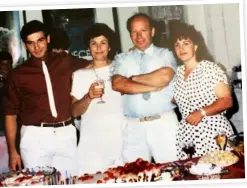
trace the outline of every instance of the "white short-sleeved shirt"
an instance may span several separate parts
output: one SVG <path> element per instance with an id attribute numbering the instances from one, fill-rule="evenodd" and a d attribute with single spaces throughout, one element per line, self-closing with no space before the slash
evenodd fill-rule
<path id="1" fill-rule="evenodd" d="M 173 86 L 174 82 L 172 80 L 167 87 L 160 91 L 151 92 L 151 96 L 149 100 L 145 100 L 142 98 L 142 94 L 135 94 L 129 95 L 127 94 L 123 95 L 124 114 L 129 117 L 143 117 L 148 116 L 159 115 L 167 111 L 169 111 L 175 108 L 175 105 L 170 102 L 173 96 Z M 113 74 L 118 74 L 128 78 L 134 75 L 139 75 L 142 73 L 140 72 L 141 58 L 140 52 L 137 48 L 133 51 L 127 52 L 120 54 L 116 56 L 114 65 Z M 151 45 L 145 52 L 150 60 L 146 62 L 147 71 L 148 73 L 159 69 L 163 67 L 170 67 L 176 72 L 177 67 L 177 63 L 174 57 L 172 52 L 165 48 L 161 48 Z"/>

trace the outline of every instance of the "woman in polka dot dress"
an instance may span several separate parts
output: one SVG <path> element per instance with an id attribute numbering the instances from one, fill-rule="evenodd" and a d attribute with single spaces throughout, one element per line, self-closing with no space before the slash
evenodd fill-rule
<path id="1" fill-rule="evenodd" d="M 173 50 L 175 55 L 183 64 L 177 70 L 174 94 L 174 101 L 177 104 L 182 115 L 182 119 L 179 124 L 177 135 L 177 140 L 176 144 L 178 153 L 178 158 L 183 159 L 187 158 L 187 156 L 182 149 L 184 143 L 192 142 L 195 146 L 195 152 L 193 156 L 194 157 L 205 155 L 208 152 L 214 150 L 219 149 L 214 138 L 219 132 L 223 132 L 228 136 L 232 135 L 233 131 L 231 125 L 224 115 L 224 112 L 232 106 L 232 98 L 226 75 L 219 65 L 212 62 L 212 59 L 208 52 L 200 32 L 196 31 L 194 27 L 181 22 L 172 34 Z M 230 150 L 230 145 L 226 145 L 226 150 Z"/>

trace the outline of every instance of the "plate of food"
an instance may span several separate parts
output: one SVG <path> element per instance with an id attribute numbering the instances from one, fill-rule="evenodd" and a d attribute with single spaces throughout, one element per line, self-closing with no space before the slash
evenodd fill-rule
<path id="1" fill-rule="evenodd" d="M 223 173 L 224 168 L 213 164 L 205 164 L 199 163 L 195 165 L 192 165 L 190 169 L 189 170 L 190 174 L 195 175 L 210 175 L 219 174 Z"/>
<path id="2" fill-rule="evenodd" d="M 220 167 L 226 167 L 234 164 L 238 162 L 239 158 L 233 153 L 229 151 L 217 150 L 213 151 L 212 151 L 201 157 L 198 162 L 200 164 L 213 164 Z"/>

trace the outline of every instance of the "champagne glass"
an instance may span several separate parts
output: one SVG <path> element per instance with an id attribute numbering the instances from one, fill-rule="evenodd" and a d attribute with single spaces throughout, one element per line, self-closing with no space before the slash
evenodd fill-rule
<path id="1" fill-rule="evenodd" d="M 219 146 L 220 150 L 225 150 L 227 143 L 228 138 L 227 137 L 225 132 L 224 131 L 220 131 L 220 133 L 219 131 L 216 137 L 215 136 L 216 144 Z"/>
<path id="2" fill-rule="evenodd" d="M 191 142 L 187 142 L 189 143 L 183 143 L 182 146 L 182 150 L 187 154 L 188 158 L 188 159 L 192 159 L 192 158 L 195 153 L 195 145 Z"/>
<path id="3" fill-rule="evenodd" d="M 105 84 L 104 80 L 100 79 L 99 79 L 95 81 L 99 84 L 96 86 L 94 87 L 96 88 L 102 88 L 104 91 L 105 85 Z M 97 102 L 98 104 L 102 104 L 106 102 L 104 101 L 103 101 L 102 97 L 100 97 L 100 101 Z"/>

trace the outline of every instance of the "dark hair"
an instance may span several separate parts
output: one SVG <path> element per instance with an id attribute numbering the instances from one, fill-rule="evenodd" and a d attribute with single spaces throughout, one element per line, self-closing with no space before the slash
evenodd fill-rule
<path id="1" fill-rule="evenodd" d="M 96 37 L 98 37 L 102 35 L 108 39 L 108 42 L 111 49 L 108 54 L 108 58 L 111 60 L 113 60 L 116 54 L 116 35 L 115 33 L 110 27 L 103 23 L 95 23 L 84 32 L 84 42 L 87 47 L 89 47 L 90 41 L 92 39 Z"/>
<path id="2" fill-rule="evenodd" d="M 143 13 L 136 13 L 127 20 L 127 29 L 130 33 L 131 31 L 131 23 L 132 23 L 134 19 L 139 18 L 143 18 L 147 20 L 149 24 L 150 29 L 151 28 L 154 28 L 154 23 L 152 19 L 147 15 Z"/>
<path id="3" fill-rule="evenodd" d="M 202 60 L 214 61 L 213 57 L 212 56 L 209 52 L 202 35 L 201 32 L 197 31 L 193 25 L 190 25 L 186 23 L 179 22 L 175 22 L 172 27 L 172 29 L 170 39 L 170 44 L 174 54 L 177 58 L 177 56 L 174 49 L 174 45 L 178 39 L 190 39 L 194 44 L 198 46 L 197 50 L 196 51 L 196 59 L 198 62 Z"/>
<path id="4" fill-rule="evenodd" d="M 0 51 L 0 61 L 2 61 L 6 60 L 12 63 L 13 61 L 12 57 L 10 53 L 6 51 Z"/>
<path id="5" fill-rule="evenodd" d="M 59 49 L 68 50 L 70 46 L 70 42 L 69 37 L 67 33 L 67 32 L 60 28 L 53 28 L 50 33 L 50 46 L 49 44 L 50 49 Z"/>
<path id="6" fill-rule="evenodd" d="M 43 32 L 46 37 L 48 36 L 48 30 L 46 26 L 41 22 L 37 20 L 32 20 L 34 21 L 31 21 L 25 24 L 22 28 L 20 34 L 23 42 L 26 42 L 27 37 L 31 34 L 35 33 L 36 32 L 41 32 L 39 31 Z"/>

